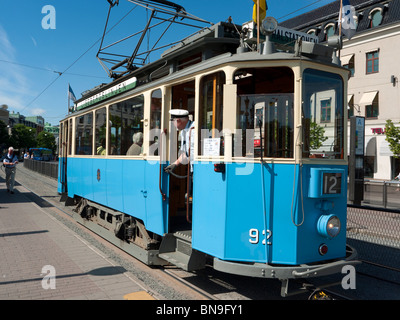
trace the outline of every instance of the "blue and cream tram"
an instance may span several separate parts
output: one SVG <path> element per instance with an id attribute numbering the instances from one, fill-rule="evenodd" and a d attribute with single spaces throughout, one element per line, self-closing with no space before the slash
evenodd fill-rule
<path id="1" fill-rule="evenodd" d="M 44 148 L 40 147 L 41 148 L 30 148 L 29 151 L 31 155 L 31 159 L 41 161 L 49 161 L 53 160 L 53 152 L 52 150 L 48 148 Z"/>
<path id="2" fill-rule="evenodd" d="M 59 192 L 67 194 L 68 200 L 76 205 L 75 219 L 147 264 L 156 265 L 174 264 L 186 270 L 202 268 L 211 256 L 214 269 L 242 275 L 281 279 L 285 285 L 288 279 L 319 276 L 339 272 L 344 265 L 356 263 L 354 250 L 346 246 L 347 174 L 347 114 L 346 106 L 348 70 L 334 63 L 334 50 L 328 47 L 299 40 L 290 49 L 253 51 L 245 48 L 236 31 L 241 28 L 224 22 L 202 31 L 164 53 L 161 59 L 137 69 L 105 86 L 95 89 L 75 103 L 75 111 L 60 122 L 60 129 Z M 169 111 L 176 108 L 188 110 L 195 125 L 192 195 L 188 184 L 189 166 L 180 166 L 172 176 L 162 170 L 177 158 L 179 148 L 178 133 L 169 118 Z M 143 135 L 143 141 L 135 154 L 128 153 L 137 133 Z"/>

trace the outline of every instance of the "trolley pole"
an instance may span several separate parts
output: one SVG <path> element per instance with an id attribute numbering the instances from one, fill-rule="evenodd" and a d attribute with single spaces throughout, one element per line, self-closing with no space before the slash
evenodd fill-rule
<path id="1" fill-rule="evenodd" d="M 364 195 L 364 156 L 365 134 L 365 117 L 353 116 L 350 119 L 350 146 L 349 169 L 349 199 L 352 204 L 356 205 L 360 205 Z"/>

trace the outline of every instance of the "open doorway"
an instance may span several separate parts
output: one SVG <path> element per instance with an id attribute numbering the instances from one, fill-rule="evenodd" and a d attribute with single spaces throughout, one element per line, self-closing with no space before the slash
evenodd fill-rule
<path id="1" fill-rule="evenodd" d="M 170 174 L 169 193 L 169 233 L 184 230 L 191 230 L 191 217 L 192 213 L 191 198 L 191 193 L 188 189 L 188 175 L 190 175 L 189 165 L 180 165 L 174 170 L 174 175 Z M 194 111 L 195 109 L 195 82 L 194 80 L 171 87 L 171 109 L 184 109 L 189 111 L 189 116 L 190 120 L 195 121 Z M 170 155 L 171 159 L 177 159 L 179 150 L 181 146 L 181 141 L 179 141 L 179 132 L 176 132 L 176 136 L 171 137 L 171 144 L 176 143 L 178 147 L 169 149 L 176 154 Z M 186 200 L 189 193 L 189 201 Z"/>

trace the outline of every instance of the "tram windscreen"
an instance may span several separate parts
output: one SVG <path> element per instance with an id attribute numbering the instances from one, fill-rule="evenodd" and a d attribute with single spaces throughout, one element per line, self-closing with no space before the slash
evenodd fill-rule
<path id="1" fill-rule="evenodd" d="M 271 67 L 269 68 L 251 68 L 238 70 L 235 74 L 235 84 L 237 84 L 238 101 L 237 110 L 237 131 L 234 144 L 234 156 L 278 158 L 293 158 L 294 143 L 293 139 L 294 131 L 294 75 L 292 69 L 285 67 Z"/>
<path id="2" fill-rule="evenodd" d="M 303 157 L 308 158 L 343 159 L 344 155 L 344 109 L 343 86 L 343 80 L 339 75 L 317 70 L 310 69 L 306 69 L 303 74 L 303 90 L 302 113 L 303 141 Z"/>

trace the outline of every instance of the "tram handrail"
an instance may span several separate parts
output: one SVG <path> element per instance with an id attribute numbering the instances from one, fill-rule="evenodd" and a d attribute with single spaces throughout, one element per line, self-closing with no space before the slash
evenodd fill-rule
<path id="1" fill-rule="evenodd" d="M 163 202 L 164 201 L 166 200 L 166 195 L 164 192 L 163 194 L 161 181 L 162 179 L 162 155 L 163 157 L 162 150 L 163 152 L 162 147 L 163 141 L 162 137 L 164 133 L 165 136 L 167 132 L 167 129 L 164 129 L 161 133 L 159 147 L 160 160 L 159 173 L 159 190 L 161 194 Z"/>
<path id="2" fill-rule="evenodd" d="M 189 144 L 188 157 L 187 176 L 187 186 L 186 195 L 187 193 L 186 200 L 186 220 L 190 223 L 192 222 L 189 216 L 189 203 L 190 193 L 189 195 L 190 187 L 190 170 L 191 164 L 190 166 L 191 147 L 191 135 L 192 131 L 195 127 L 194 126 L 189 129 Z"/>

